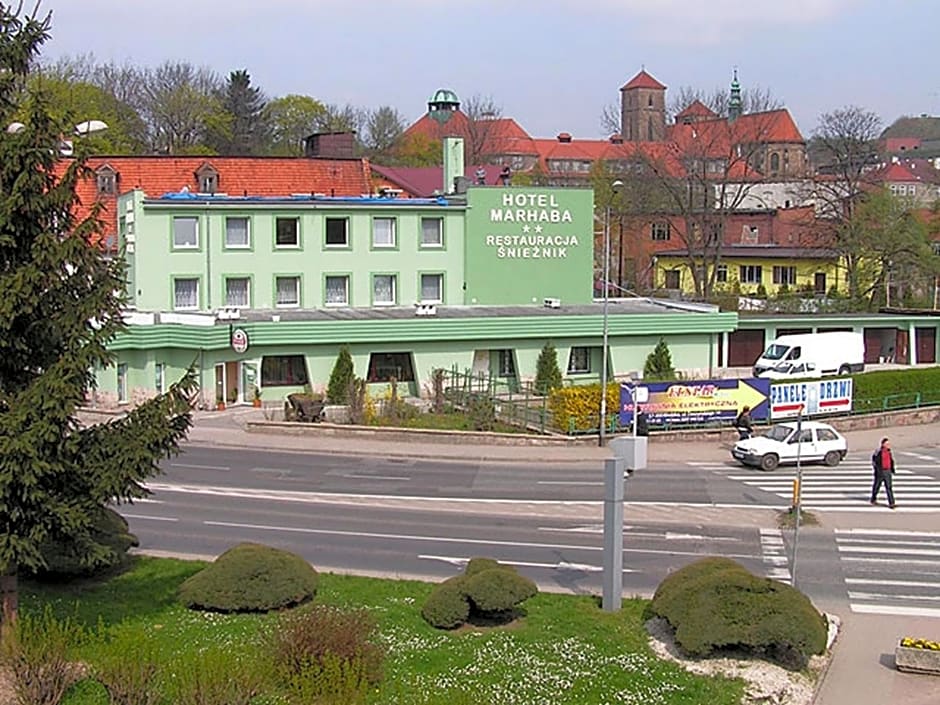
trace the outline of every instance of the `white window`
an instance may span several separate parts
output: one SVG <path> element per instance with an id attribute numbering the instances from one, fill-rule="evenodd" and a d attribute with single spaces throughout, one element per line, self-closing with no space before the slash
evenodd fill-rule
<path id="1" fill-rule="evenodd" d="M 326 218 L 326 236 L 325 243 L 327 247 L 344 247 L 348 246 L 348 219 L 344 218 Z"/>
<path id="2" fill-rule="evenodd" d="M 568 373 L 589 373 L 591 370 L 591 349 L 588 347 L 572 347 L 570 353 L 568 368 Z"/>
<path id="3" fill-rule="evenodd" d="M 298 247 L 300 243 L 299 238 L 299 219 L 292 217 L 280 217 L 276 219 L 275 236 L 276 238 L 275 243 L 277 247 Z"/>
<path id="4" fill-rule="evenodd" d="M 166 363 L 155 363 L 155 389 L 158 394 L 163 394 L 166 390 L 165 381 Z"/>
<path id="5" fill-rule="evenodd" d="M 728 270 L 727 265 L 722 264 L 717 266 L 716 277 L 716 281 L 720 283 L 728 283 Z"/>
<path id="6" fill-rule="evenodd" d="M 498 351 L 498 368 L 499 366 L 498 376 L 503 377 L 516 377 L 513 350 L 509 349 L 502 349 Z"/>
<path id="7" fill-rule="evenodd" d="M 376 305 L 392 305 L 396 303 L 396 275 L 373 275 L 373 303 Z"/>
<path id="8" fill-rule="evenodd" d="M 194 278 L 174 279 L 174 309 L 197 309 L 199 305 L 198 279 Z"/>
<path id="9" fill-rule="evenodd" d="M 424 247 L 441 247 L 443 243 L 442 236 L 442 218 L 437 218 L 428 217 L 421 220 L 421 245 Z"/>
<path id="10" fill-rule="evenodd" d="M 128 367 L 126 363 L 119 363 L 117 366 L 117 387 L 118 403 L 126 403 L 128 400 L 128 381 L 127 379 Z"/>
<path id="11" fill-rule="evenodd" d="M 249 307 L 249 288 L 250 290 L 249 278 L 245 277 L 238 277 L 236 278 L 227 278 L 225 281 L 225 305 L 229 307 Z"/>
<path id="12" fill-rule="evenodd" d="M 743 265 L 739 267 L 739 281 L 743 284 L 762 284 L 762 266 L 758 265 Z"/>
<path id="13" fill-rule="evenodd" d="M 395 227 L 396 221 L 392 218 L 375 218 L 373 221 L 373 247 L 380 248 L 386 248 L 395 247 Z"/>
<path id="14" fill-rule="evenodd" d="M 173 218 L 173 248 L 198 248 L 198 219 L 195 217 L 187 217 L 179 216 Z"/>
<path id="15" fill-rule="evenodd" d="M 348 305 L 349 301 L 348 291 L 349 291 L 349 276 L 325 276 L 325 301 L 327 306 L 341 306 Z"/>
<path id="16" fill-rule="evenodd" d="M 774 266 L 772 274 L 774 285 L 781 285 L 794 286 L 796 283 L 796 266 Z"/>
<path id="17" fill-rule="evenodd" d="M 660 221 L 662 222 L 655 222 L 651 224 L 651 239 L 654 241 L 668 241 L 671 237 L 671 230 L 669 222 Z"/>
<path id="18" fill-rule="evenodd" d="M 229 248 L 248 248 L 250 243 L 249 237 L 249 219 L 246 217 L 227 217 L 225 223 L 225 246 Z"/>
<path id="19" fill-rule="evenodd" d="M 422 274 L 420 279 L 421 285 L 421 301 L 425 303 L 440 303 L 442 300 L 443 278 L 443 274 Z"/>
<path id="20" fill-rule="evenodd" d="M 300 303 L 300 278 L 296 276 L 290 277 L 276 277 L 276 307 L 297 307 Z"/>

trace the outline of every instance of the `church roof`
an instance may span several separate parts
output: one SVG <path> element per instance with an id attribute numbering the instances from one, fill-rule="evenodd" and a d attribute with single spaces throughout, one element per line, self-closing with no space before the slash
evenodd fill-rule
<path id="1" fill-rule="evenodd" d="M 645 89 L 654 89 L 665 90 L 666 86 L 661 83 L 644 70 L 642 70 L 637 74 L 627 83 L 620 89 L 621 91 L 640 88 Z"/>

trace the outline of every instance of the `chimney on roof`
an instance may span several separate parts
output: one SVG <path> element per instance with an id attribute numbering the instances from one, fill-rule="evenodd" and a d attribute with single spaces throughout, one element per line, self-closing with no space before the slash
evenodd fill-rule
<path id="1" fill-rule="evenodd" d="M 310 135 L 304 139 L 304 156 L 314 158 L 351 159 L 355 157 L 355 131 L 348 131 L 324 132 Z"/>
<path id="2" fill-rule="evenodd" d="M 622 135 L 618 133 L 610 134 L 609 141 L 611 144 L 623 144 L 624 142 Z"/>
<path id="3" fill-rule="evenodd" d="M 557 135 L 557 140 L 562 143 L 569 143 L 572 141 L 572 137 L 570 133 L 566 132 L 562 132 Z"/>

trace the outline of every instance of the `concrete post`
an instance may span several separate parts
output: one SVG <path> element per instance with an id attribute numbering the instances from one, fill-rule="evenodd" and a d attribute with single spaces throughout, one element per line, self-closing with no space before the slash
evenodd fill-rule
<path id="1" fill-rule="evenodd" d="M 619 458 L 605 459 L 604 474 L 604 517 L 603 540 L 603 579 L 602 610 L 607 611 L 617 611 L 621 608 L 623 587 L 623 509 L 624 477 L 623 460 Z"/>

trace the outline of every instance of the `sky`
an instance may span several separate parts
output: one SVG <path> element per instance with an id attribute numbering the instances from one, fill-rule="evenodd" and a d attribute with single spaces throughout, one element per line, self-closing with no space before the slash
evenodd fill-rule
<path id="1" fill-rule="evenodd" d="M 561 0 L 352 0 L 150 0 L 41 0 L 41 10 L 52 12 L 52 40 L 42 49 L 45 60 L 91 53 L 99 61 L 155 66 L 167 61 L 183 61 L 213 69 L 222 75 L 243 68 L 268 97 L 304 93 L 330 104 L 397 108 L 409 125 L 424 113 L 427 101 L 437 88 L 450 88 L 462 97 L 489 97 L 533 137 L 550 137 L 565 131 L 577 138 L 605 137 L 600 118 L 605 106 L 619 104 L 619 88 L 643 68 L 669 88 L 693 87 L 709 93 L 729 84 L 735 66 L 743 89 L 758 86 L 789 108 L 804 136 L 811 136 L 821 113 L 854 104 L 876 112 L 887 126 L 901 115 L 940 114 L 940 58 L 935 39 L 940 23 L 939 0 Z"/>

